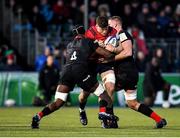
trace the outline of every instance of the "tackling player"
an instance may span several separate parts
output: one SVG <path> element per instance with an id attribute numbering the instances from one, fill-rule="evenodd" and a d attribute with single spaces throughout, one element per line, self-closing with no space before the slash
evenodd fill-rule
<path id="1" fill-rule="evenodd" d="M 34 128 L 39 128 L 39 123 L 42 118 L 43 117 L 48 115 L 62 107 L 66 101 L 69 92 L 74 88 L 75 84 L 76 84 L 86 91 L 90 93 L 94 92 L 94 94 L 98 96 L 100 99 L 99 104 L 100 108 L 99 117 L 100 120 L 105 120 L 109 119 L 112 120 L 114 119 L 112 115 L 106 113 L 106 108 L 112 106 L 112 100 L 104 90 L 103 86 L 98 83 L 97 79 L 97 75 L 93 73 L 92 72 L 89 68 L 89 57 L 95 52 L 103 56 L 108 57 L 112 57 L 113 55 L 108 51 L 100 47 L 92 41 L 88 39 L 85 38 L 83 34 L 84 34 L 85 30 L 84 30 L 83 26 L 77 26 L 73 29 L 73 33 L 76 35 L 73 41 L 68 44 L 67 49 L 67 62 L 64 68 L 63 68 L 60 80 L 60 84 L 57 87 L 56 93 L 55 96 L 55 101 L 52 103 L 46 106 L 42 111 L 38 113 L 32 118 L 32 122 L 31 127 Z"/>
<path id="2" fill-rule="evenodd" d="M 139 103 L 136 98 L 137 98 L 137 89 L 138 75 L 138 71 L 135 65 L 135 63 L 133 57 L 133 40 L 130 34 L 122 29 L 122 21 L 120 17 L 118 16 L 114 16 L 109 19 L 109 25 L 117 30 L 119 39 L 120 46 L 121 46 L 123 50 L 118 54 L 116 55 L 114 59 L 111 59 L 107 62 L 114 62 L 115 66 L 114 67 L 116 78 L 116 89 L 119 90 L 124 89 L 125 91 L 124 95 L 127 103 L 130 108 L 143 114 L 155 120 L 156 124 L 156 128 L 161 128 L 167 125 L 167 124 L 166 120 L 161 117 L 156 113 L 144 104 Z M 114 51 L 116 51 L 116 48 L 111 46 L 112 45 L 108 45 L 107 44 L 106 49 L 113 52 Z"/>
<path id="3" fill-rule="evenodd" d="M 103 45 L 103 44 L 105 40 L 108 36 L 114 35 L 118 32 L 115 29 L 109 26 L 108 25 L 108 20 L 106 17 L 100 16 L 96 18 L 96 25 L 91 27 L 86 31 L 85 35 L 86 37 L 95 41 L 99 43 L 99 45 Z M 99 64 L 97 67 L 97 71 L 100 75 L 102 79 L 103 85 L 104 85 L 106 90 L 113 101 L 113 94 L 115 87 L 115 77 L 113 67 L 111 64 Z M 85 91 L 84 91 L 80 93 L 79 98 L 79 105 L 80 117 L 80 121 L 82 124 L 83 125 L 87 125 L 88 122 L 85 110 L 85 106 L 87 101 L 87 98 L 89 95 L 90 94 Z M 107 112 L 113 114 L 113 107 L 107 109 Z M 116 122 L 116 127 L 118 127 Z"/>

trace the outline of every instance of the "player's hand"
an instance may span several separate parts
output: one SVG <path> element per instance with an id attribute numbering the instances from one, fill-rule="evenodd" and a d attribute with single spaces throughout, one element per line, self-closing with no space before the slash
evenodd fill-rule
<path id="1" fill-rule="evenodd" d="M 104 59 L 101 63 L 109 63 L 109 61 Z"/>
<path id="2" fill-rule="evenodd" d="M 102 62 L 106 59 L 104 58 L 99 58 L 98 61 L 98 63 L 104 63 Z"/>
<path id="3" fill-rule="evenodd" d="M 98 63 L 108 63 L 109 62 L 108 59 L 103 58 L 99 58 L 98 61 Z"/>
<path id="4" fill-rule="evenodd" d="M 109 45 L 106 45 L 105 49 L 111 52 L 114 52 L 115 51 L 115 47 L 112 47 L 114 46 L 107 44 Z"/>
<path id="5" fill-rule="evenodd" d="M 97 41 L 99 46 L 103 48 L 105 48 L 106 44 L 105 46 L 104 41 L 100 40 Z"/>

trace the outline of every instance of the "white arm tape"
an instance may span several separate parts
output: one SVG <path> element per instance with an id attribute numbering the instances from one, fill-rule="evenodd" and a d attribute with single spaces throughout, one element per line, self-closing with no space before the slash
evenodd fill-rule
<path id="1" fill-rule="evenodd" d="M 135 100 L 137 97 L 137 90 L 133 91 L 135 92 L 130 93 L 124 92 L 125 99 L 128 100 Z"/>
<path id="2" fill-rule="evenodd" d="M 55 97 L 55 101 L 56 99 L 60 99 L 64 101 L 65 102 L 66 102 L 68 94 L 69 93 L 64 93 L 56 91 Z"/>
<path id="3" fill-rule="evenodd" d="M 104 84 L 106 84 L 108 82 L 114 83 L 115 85 L 115 79 L 116 81 L 115 76 L 115 74 L 113 73 L 109 73 L 102 78 Z"/>
<path id="4" fill-rule="evenodd" d="M 104 91 L 104 89 L 102 85 L 100 83 L 94 92 L 95 95 L 99 97 Z"/>

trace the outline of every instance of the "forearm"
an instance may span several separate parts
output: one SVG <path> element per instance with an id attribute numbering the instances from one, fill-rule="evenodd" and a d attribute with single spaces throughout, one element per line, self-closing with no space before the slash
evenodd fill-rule
<path id="1" fill-rule="evenodd" d="M 120 54 L 118 53 L 122 52 L 123 48 L 119 46 L 118 47 L 114 47 L 113 51 L 112 52 L 116 54 Z"/>
<path id="2" fill-rule="evenodd" d="M 131 55 L 124 51 L 120 52 L 120 53 L 116 55 L 114 60 L 116 61 L 124 59 L 131 56 Z"/>
<path id="3" fill-rule="evenodd" d="M 111 52 L 103 48 L 99 47 L 96 49 L 96 53 L 97 53 L 105 58 L 109 58 L 114 57 L 114 53 Z"/>

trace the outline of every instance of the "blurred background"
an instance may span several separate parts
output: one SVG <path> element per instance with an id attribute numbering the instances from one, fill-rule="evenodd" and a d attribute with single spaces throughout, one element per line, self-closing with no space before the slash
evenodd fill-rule
<path id="1" fill-rule="evenodd" d="M 18 106 L 44 105 L 44 90 L 40 75 L 39 75 L 44 68 L 48 56 L 53 55 L 53 67 L 59 71 L 62 69 L 65 62 L 66 52 L 66 44 L 72 39 L 71 30 L 74 24 L 83 24 L 86 29 L 95 24 L 95 20 L 97 16 L 106 16 L 108 17 L 116 15 L 121 16 L 123 23 L 123 28 L 129 32 L 133 37 L 135 42 L 134 46 L 136 63 L 140 73 L 140 77 L 138 85 L 138 100 L 143 101 L 142 83 L 144 79 L 144 73 L 146 69 L 146 64 L 150 61 L 153 56 L 157 56 L 160 60 L 160 69 L 165 80 L 172 84 L 170 90 L 169 101 L 173 107 L 180 105 L 180 22 L 180 3 L 176 0 L 170 1 L 172 0 L 0 0 L 0 106 L 4 106 L 8 100 Z M 77 105 L 77 97 L 80 90 L 76 87 L 69 97 L 68 105 Z M 121 93 L 115 93 L 115 106 L 125 106 L 123 94 Z M 88 101 L 88 105 L 97 105 L 97 97 L 91 96 Z M 156 98 L 155 105 L 161 105 L 163 101 L 161 91 Z M 51 85 L 56 85 L 56 82 Z"/>

